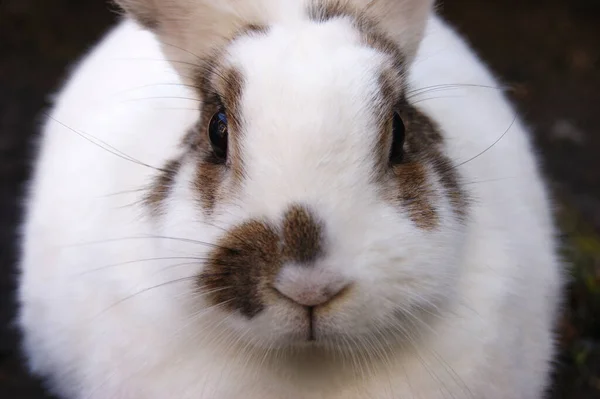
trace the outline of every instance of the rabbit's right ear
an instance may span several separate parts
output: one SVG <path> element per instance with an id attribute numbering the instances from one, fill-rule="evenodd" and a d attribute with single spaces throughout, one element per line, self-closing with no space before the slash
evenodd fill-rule
<path id="1" fill-rule="evenodd" d="M 113 0 L 142 26 L 156 34 L 160 40 L 167 57 L 184 78 L 187 74 L 186 65 L 197 63 L 198 59 L 209 55 L 212 49 L 217 48 L 239 31 L 250 25 L 255 26 L 265 25 L 268 12 L 263 1 L 233 0 Z"/>

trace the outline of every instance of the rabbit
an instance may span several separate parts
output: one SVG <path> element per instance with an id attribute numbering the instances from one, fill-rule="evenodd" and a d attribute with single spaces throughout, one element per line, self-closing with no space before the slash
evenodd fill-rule
<path id="1" fill-rule="evenodd" d="M 30 372 L 44 379 L 50 392 L 64 399 L 305 399 L 412 398 L 541 399 L 549 388 L 556 349 L 555 327 L 562 296 L 562 276 L 552 200 L 527 129 L 489 68 L 441 16 L 432 0 L 117 0 L 124 16 L 75 66 L 44 119 L 21 232 L 17 325 L 23 333 L 23 350 Z"/>

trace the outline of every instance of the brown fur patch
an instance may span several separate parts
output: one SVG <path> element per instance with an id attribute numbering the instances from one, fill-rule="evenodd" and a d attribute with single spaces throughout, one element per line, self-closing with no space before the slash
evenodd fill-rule
<path id="1" fill-rule="evenodd" d="M 232 41 L 244 36 L 259 35 L 266 35 L 269 29 L 267 26 L 255 24 L 249 24 L 244 27 L 236 32 L 231 39 Z"/>
<path id="2" fill-rule="evenodd" d="M 309 264 L 315 261 L 323 252 L 323 229 L 322 225 L 316 218 L 311 211 L 304 207 L 297 205 L 290 207 L 284 216 L 283 226 L 284 256 L 286 260 L 290 260 L 302 264 Z"/>
<path id="3" fill-rule="evenodd" d="M 198 282 L 201 292 L 205 292 L 211 305 L 222 305 L 230 311 L 238 311 L 243 315 L 250 318 L 261 312 L 269 298 L 279 297 L 272 285 L 281 267 L 288 262 L 307 264 L 314 261 L 324 253 L 323 234 L 323 226 L 312 212 L 302 205 L 293 205 L 285 212 L 280 227 L 262 220 L 251 220 L 231 229 L 220 239 L 208 258 L 205 269 L 198 277 Z"/>
<path id="4" fill-rule="evenodd" d="M 242 117 L 240 107 L 241 96 L 244 82 L 240 72 L 236 69 L 231 67 L 224 67 L 216 61 L 204 63 L 198 70 L 196 82 L 202 102 L 202 106 L 200 118 L 195 128 L 191 133 L 187 135 L 185 141 L 195 157 L 197 164 L 197 171 L 194 186 L 200 195 L 201 208 L 209 214 L 213 209 L 220 198 L 228 198 L 236 185 L 240 182 L 243 176 L 243 162 L 239 144 L 242 132 Z M 228 152 L 226 161 L 217 158 L 213 153 L 208 133 L 208 128 L 211 118 L 220 110 L 225 110 L 228 123 Z M 224 185 L 226 178 L 229 185 Z"/>
<path id="5" fill-rule="evenodd" d="M 392 166 L 393 181 L 392 185 L 394 192 L 389 194 L 395 202 L 399 200 L 402 208 L 407 210 L 412 221 L 420 228 L 430 230 L 436 228 L 439 222 L 439 218 L 436 210 L 433 204 L 433 192 L 429 183 L 426 170 L 424 165 L 418 162 L 409 162 Z"/>
<path id="6" fill-rule="evenodd" d="M 450 159 L 445 155 L 443 145 L 443 137 L 438 126 L 422 112 L 412 106 L 404 105 L 401 115 L 408 120 L 407 129 L 411 131 L 407 136 L 408 145 L 416 152 L 421 153 L 424 161 L 431 165 L 445 190 L 446 194 L 449 198 L 455 212 L 461 219 L 465 219 L 467 212 L 467 208 L 469 203 L 467 195 L 461 186 L 459 176 Z"/>
<path id="7" fill-rule="evenodd" d="M 393 114 L 398 107 L 398 103 L 402 93 L 402 81 L 398 72 L 393 69 L 384 68 L 379 77 L 379 92 L 377 97 L 373 99 L 372 110 L 378 123 L 378 128 L 379 134 L 375 143 L 374 151 L 375 157 L 375 176 L 385 176 L 389 169 L 389 155 L 393 137 L 391 133 L 393 126 L 392 127 Z"/>
<path id="8" fill-rule="evenodd" d="M 200 194 L 201 209 L 210 214 L 220 199 L 231 199 L 236 187 L 240 184 L 244 176 L 243 159 L 240 144 L 243 131 L 243 117 L 240 106 L 244 82 L 243 76 L 239 70 L 224 61 L 225 49 L 215 49 L 210 58 L 205 59 L 196 67 L 194 82 L 202 102 L 200 118 L 195 128 L 186 137 L 184 141 L 193 153 L 198 165 L 194 187 Z M 228 130 L 228 152 L 226 161 L 220 160 L 214 156 L 208 136 L 208 128 L 211 118 L 220 110 L 224 110 L 227 116 Z M 230 41 L 245 35 L 262 34 L 267 33 L 267 28 L 259 25 L 250 24 L 237 31 Z"/>
<path id="9" fill-rule="evenodd" d="M 162 169 L 160 173 L 154 179 L 144 199 L 144 203 L 149 206 L 153 214 L 157 215 L 162 212 L 162 205 L 170 193 L 176 176 L 181 166 L 181 159 L 176 159 L 168 162 Z"/>
<path id="10" fill-rule="evenodd" d="M 401 206 L 409 211 L 409 215 L 415 224 L 421 228 L 432 230 L 439 224 L 439 216 L 434 204 L 437 199 L 431 183 L 435 176 L 441 182 L 444 192 L 448 197 L 456 215 L 463 220 L 466 215 L 468 202 L 465 192 L 460 185 L 459 178 L 449 158 L 444 154 L 443 139 L 438 127 L 428 117 L 411 105 L 403 101 L 397 105 L 395 110 L 402 118 L 406 128 L 405 145 L 405 161 L 398 165 L 391 165 L 392 174 L 394 183 L 391 183 L 385 173 L 381 174 L 381 170 L 389 169 L 389 146 L 392 139 L 390 121 L 385 124 L 376 145 L 376 171 L 381 178 L 379 183 L 384 187 L 385 197 L 395 202 L 399 201 Z M 386 93 L 386 89 L 382 89 L 382 93 Z M 393 117 L 389 115 L 388 122 Z"/>
<path id="11" fill-rule="evenodd" d="M 204 271 L 198 276 L 198 284 L 202 293 L 207 293 L 208 300 L 214 305 L 221 305 L 231 311 L 238 311 L 250 318 L 258 314 L 264 307 L 263 296 L 282 264 L 280 246 L 280 238 L 275 228 L 266 222 L 260 221 L 249 221 L 233 229 L 217 243 L 218 247 L 212 253 Z"/>

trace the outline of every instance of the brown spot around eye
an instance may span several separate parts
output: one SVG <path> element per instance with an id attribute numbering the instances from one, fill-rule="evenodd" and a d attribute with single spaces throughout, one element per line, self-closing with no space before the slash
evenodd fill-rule
<path id="1" fill-rule="evenodd" d="M 434 229 L 439 223 L 439 217 L 438 212 L 434 204 L 439 201 L 439 195 L 446 195 L 457 217 L 464 221 L 467 212 L 468 200 L 460 184 L 459 177 L 450 160 L 444 153 L 443 142 L 443 137 L 438 128 L 427 116 L 406 102 L 402 102 L 396 107 L 406 127 L 405 155 L 406 161 L 398 165 L 391 166 L 391 173 L 380 174 L 379 184 L 382 186 L 385 198 L 397 204 L 407 211 L 411 219 L 418 227 L 429 230 Z M 376 147 L 376 174 L 385 168 L 382 160 L 389 156 L 389 150 L 390 132 L 388 123 L 381 132 Z M 435 178 L 441 183 L 443 191 L 439 192 L 434 191 L 432 184 Z M 382 90 L 383 94 L 387 92 L 386 88 Z"/>
<path id="2" fill-rule="evenodd" d="M 217 247 L 212 253 L 204 271 L 198 276 L 198 283 L 201 293 L 207 293 L 208 300 L 215 306 L 221 306 L 232 311 L 238 311 L 250 318 L 255 316 L 265 307 L 264 295 L 282 264 L 280 245 L 280 238 L 275 228 L 266 222 L 258 221 L 249 221 L 233 229 L 222 239 L 217 243 Z"/>
<path id="3" fill-rule="evenodd" d="M 308 209 L 298 205 L 294 205 L 288 209 L 284 216 L 283 225 L 284 257 L 297 263 L 304 264 L 309 264 L 317 259 L 323 253 L 323 230 L 322 225 Z"/>
<path id="4" fill-rule="evenodd" d="M 469 202 L 467 195 L 461 186 L 458 172 L 452 162 L 444 152 L 444 140 L 439 128 L 435 123 L 422 112 L 411 106 L 405 104 L 403 114 L 407 121 L 407 129 L 410 129 L 411 134 L 407 136 L 408 145 L 411 147 L 413 152 L 419 153 L 424 162 L 430 165 L 437 178 L 440 182 L 457 216 L 464 221 L 467 214 L 467 209 Z"/>
<path id="5" fill-rule="evenodd" d="M 185 142 L 197 165 L 196 175 L 193 184 L 194 189 L 199 193 L 200 205 L 206 214 L 210 214 L 220 200 L 232 199 L 244 176 L 243 163 L 240 144 L 243 132 L 242 116 L 240 105 L 244 82 L 241 73 L 235 68 L 222 65 L 223 60 L 216 55 L 214 60 L 205 62 L 198 70 L 196 82 L 202 103 L 200 118 L 192 132 L 186 137 Z M 207 131 L 210 120 L 221 109 L 225 110 L 227 116 L 228 150 L 226 164 L 216 158 L 211 146 Z"/>
<path id="6" fill-rule="evenodd" d="M 154 179 L 144 199 L 145 204 L 150 207 L 151 211 L 154 215 L 161 214 L 164 202 L 168 197 L 172 189 L 177 173 L 181 166 L 181 159 L 176 159 L 168 162 L 162 169 L 160 173 Z"/>
<path id="7" fill-rule="evenodd" d="M 437 212 L 432 203 L 433 193 L 427 179 L 427 174 L 423 165 L 411 162 L 394 166 L 392 170 L 397 199 L 402 207 L 407 210 L 412 221 L 420 228 L 428 230 L 435 228 L 439 223 Z"/>
<path id="8" fill-rule="evenodd" d="M 457 217 L 461 220 L 465 220 L 468 203 L 466 195 L 460 185 L 459 177 L 450 160 L 444 153 L 444 142 L 439 127 L 423 113 L 403 99 L 402 78 L 392 69 L 384 67 L 379 78 L 380 91 L 374 102 L 373 112 L 379 123 L 379 133 L 374 145 L 375 161 L 374 177 L 377 183 L 383 188 L 384 196 L 408 211 L 410 217 L 417 226 L 424 229 L 434 229 L 439 223 L 439 216 L 435 204 L 439 199 L 439 195 L 446 195 Z M 390 166 L 389 157 L 392 140 L 391 121 L 394 112 L 398 112 L 405 126 L 405 161 L 399 165 Z M 441 183 L 443 191 L 438 194 L 433 188 L 432 183 L 436 178 Z"/>
<path id="9" fill-rule="evenodd" d="M 261 35 L 266 35 L 268 32 L 268 27 L 263 25 L 257 24 L 248 24 L 242 28 L 237 31 L 235 35 L 231 39 L 232 41 L 244 36 Z"/>
<path id="10" fill-rule="evenodd" d="M 229 65 L 225 57 L 227 45 L 236 38 L 244 35 L 263 34 L 267 32 L 267 28 L 260 25 L 250 24 L 240 29 L 222 48 L 215 48 L 209 56 L 201 60 L 195 71 L 195 85 L 201 100 L 200 117 L 197 124 L 186 136 L 183 142 L 188 150 L 188 155 L 197 163 L 197 169 L 192 188 L 199 193 L 199 201 L 201 209 L 208 215 L 212 213 L 218 203 L 225 200 L 232 200 L 244 176 L 243 160 L 240 142 L 243 134 L 243 117 L 240 104 L 244 85 L 244 80 L 240 71 L 233 66 Z M 225 110 L 227 117 L 228 147 L 227 159 L 225 163 L 214 156 L 207 131 L 210 120 L 220 110 Z"/>

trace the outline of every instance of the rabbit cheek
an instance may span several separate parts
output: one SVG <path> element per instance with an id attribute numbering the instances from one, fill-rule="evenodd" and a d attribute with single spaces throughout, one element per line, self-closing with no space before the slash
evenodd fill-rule
<path id="1" fill-rule="evenodd" d="M 266 305 L 265 299 L 268 298 L 270 284 L 281 267 L 282 261 L 280 247 L 280 239 L 275 228 L 267 223 L 260 221 L 248 221 L 234 228 L 218 242 L 215 250 L 209 255 L 209 259 L 203 272 L 199 275 L 197 283 L 202 293 L 206 293 L 210 305 L 222 307 L 227 310 L 234 312 L 239 312 L 250 319 L 260 313 Z"/>

